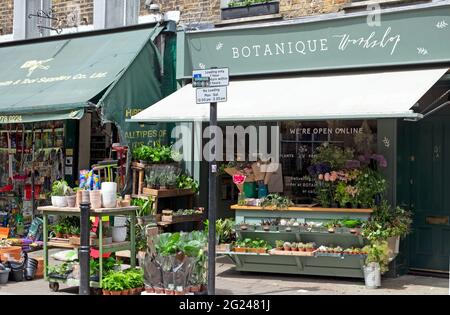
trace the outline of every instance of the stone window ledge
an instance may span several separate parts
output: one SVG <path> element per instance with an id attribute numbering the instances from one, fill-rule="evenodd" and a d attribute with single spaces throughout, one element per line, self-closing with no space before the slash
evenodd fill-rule
<path id="1" fill-rule="evenodd" d="M 223 26 L 228 26 L 238 24 L 250 23 L 254 22 L 272 20 L 278 20 L 282 19 L 282 15 L 280 14 L 274 14 L 270 15 L 265 15 L 249 17 L 234 19 L 223 20 L 214 24 L 218 27 Z"/>

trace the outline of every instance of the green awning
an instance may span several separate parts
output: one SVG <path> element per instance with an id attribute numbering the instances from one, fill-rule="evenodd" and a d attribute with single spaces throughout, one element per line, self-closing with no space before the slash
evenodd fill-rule
<path id="1" fill-rule="evenodd" d="M 83 116 L 84 108 L 90 106 L 91 100 L 95 99 L 116 81 L 135 59 L 141 51 L 156 34 L 162 30 L 159 26 L 152 29 L 144 29 L 56 40 L 37 42 L 30 44 L 15 45 L 0 47 L 0 123 L 12 123 L 66 119 L 79 119 Z"/>
<path id="2" fill-rule="evenodd" d="M 72 119 L 81 119 L 84 115 L 84 109 L 76 109 L 74 110 L 65 111 L 44 113 L 24 114 L 0 115 L 0 123 L 24 123 L 37 122 L 54 121 Z"/>

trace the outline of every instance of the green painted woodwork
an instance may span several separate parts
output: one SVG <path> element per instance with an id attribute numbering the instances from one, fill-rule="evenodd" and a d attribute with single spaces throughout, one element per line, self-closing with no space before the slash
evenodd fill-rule
<path id="1" fill-rule="evenodd" d="M 450 115 L 441 112 L 439 116 L 432 116 L 413 124 L 410 128 L 411 132 L 410 137 L 415 140 L 411 142 L 412 158 L 410 172 L 412 181 L 410 194 L 411 202 L 411 207 L 414 213 L 413 231 L 410 237 L 410 267 L 415 268 L 433 270 L 449 271 L 450 239 L 450 225 L 427 224 L 427 216 L 450 217 L 450 181 L 446 180 L 450 177 L 450 166 L 447 162 L 450 154 Z"/>
<path id="2" fill-rule="evenodd" d="M 236 254 L 231 253 L 230 256 L 236 264 L 236 270 L 240 271 L 289 274 L 314 275 L 341 277 L 364 278 L 362 268 L 364 261 L 359 257 L 348 257 L 343 258 L 327 257 L 301 257 L 287 256 L 265 255 L 258 255 Z"/>
<path id="3" fill-rule="evenodd" d="M 396 189 L 397 165 L 396 161 L 397 157 L 397 119 L 377 119 L 377 149 L 378 153 L 383 155 L 387 161 L 387 167 L 383 169 L 380 169 L 388 183 L 386 196 L 385 197 L 391 204 L 395 204 L 396 196 Z"/>
<path id="4" fill-rule="evenodd" d="M 64 131 L 65 140 L 64 145 L 65 150 L 70 149 L 74 152 L 78 152 L 78 144 L 77 142 L 78 138 L 79 126 L 77 121 L 73 120 L 66 120 L 64 126 L 65 130 Z M 69 185 L 73 187 L 77 179 L 73 176 L 73 174 L 77 174 L 78 155 L 74 155 L 73 158 L 72 170 L 72 175 L 67 175 L 66 174 L 65 179 L 69 184 Z M 65 152 L 63 156 L 66 156 Z"/>
<path id="5" fill-rule="evenodd" d="M 196 31 L 185 33 L 179 31 L 178 42 L 178 54 L 177 79 L 190 78 L 194 69 L 216 67 L 229 67 L 231 75 L 235 76 L 322 70 L 355 69 L 384 66 L 413 65 L 450 61 L 450 26 L 450 5 L 446 3 L 438 5 L 382 12 L 380 26 L 371 26 L 374 19 L 367 11 L 360 14 L 346 15 L 332 19 L 311 19 L 303 21 L 279 23 L 268 26 L 257 26 Z"/>
<path id="6" fill-rule="evenodd" d="M 136 216 L 135 211 L 130 211 L 128 210 L 124 211 L 119 208 L 115 211 L 109 212 L 109 216 L 122 215 L 127 215 L 130 219 L 130 241 L 122 246 L 118 246 L 113 248 L 110 248 L 103 243 L 103 226 L 102 222 L 105 215 L 100 213 L 91 213 L 91 217 L 99 217 L 99 237 L 98 241 L 99 259 L 99 274 L 100 282 L 90 282 L 91 287 L 102 288 L 103 268 L 103 254 L 108 252 L 109 253 L 125 250 L 130 250 L 130 268 L 136 268 L 136 241 L 135 236 L 136 230 Z M 49 249 L 48 242 L 48 234 L 49 230 L 48 219 L 48 215 L 69 216 L 80 216 L 80 212 L 66 211 L 57 210 L 59 211 L 42 210 L 43 218 L 43 234 L 44 270 L 44 280 L 49 281 L 48 272 L 48 253 Z M 77 280 L 71 281 L 51 279 L 51 282 L 56 282 L 69 283 L 73 285 L 78 284 Z"/>
<path id="7" fill-rule="evenodd" d="M 315 275 L 345 277 L 363 278 L 363 273 L 362 269 L 363 261 L 360 257 L 351 257 L 345 256 L 344 258 L 326 257 L 301 257 L 266 255 L 261 255 L 234 253 L 229 253 L 230 256 L 236 264 L 236 270 L 241 271 L 293 274 Z M 268 241 L 273 247 L 276 240 L 281 240 L 293 242 L 304 242 L 302 243 L 314 242 L 318 245 L 333 246 L 340 246 L 344 248 L 353 247 L 362 247 L 368 242 L 362 237 L 357 235 L 340 233 L 299 232 L 261 231 L 239 231 L 238 229 L 237 234 L 238 238 L 250 238 L 254 239 L 258 238 Z M 289 218 L 304 219 L 310 221 L 331 220 L 335 219 L 352 218 L 366 220 L 370 217 L 366 214 L 345 213 L 345 210 L 341 213 L 304 212 L 298 211 L 268 211 L 236 210 L 236 224 L 245 223 L 256 224 L 262 220 L 266 220 L 272 218 Z"/>
<path id="8" fill-rule="evenodd" d="M 368 215 L 363 213 L 349 213 L 344 211 L 341 213 L 329 212 L 331 213 L 317 212 L 286 211 L 279 211 L 281 210 L 273 211 L 268 210 L 266 211 L 242 210 L 235 210 L 236 223 L 259 223 L 262 219 L 277 218 L 282 218 L 289 219 L 291 218 L 304 219 L 308 221 L 315 220 L 326 220 L 341 219 L 345 218 L 366 220 L 368 217 Z"/>

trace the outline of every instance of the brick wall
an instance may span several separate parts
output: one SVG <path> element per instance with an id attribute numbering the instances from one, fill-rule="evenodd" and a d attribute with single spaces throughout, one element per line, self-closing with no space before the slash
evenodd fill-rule
<path id="1" fill-rule="evenodd" d="M 181 11 L 181 24 L 211 23 L 220 22 L 220 0 L 156 0 L 153 2 L 160 5 L 162 12 L 173 10 L 177 10 Z M 284 19 L 290 19 L 310 15 L 334 12 L 338 11 L 343 5 L 352 0 L 280 0 L 280 13 Z M 60 23 L 64 26 L 70 25 L 70 20 L 73 19 L 81 25 L 93 24 L 93 0 L 53 0 L 53 10 L 57 17 L 61 19 Z M 13 0 L 0 0 L 0 34 L 8 34 L 12 33 L 13 6 Z M 145 15 L 150 14 L 145 7 L 145 0 L 141 0 L 141 15 Z M 69 21 L 66 19 L 69 15 Z"/>
<path id="2" fill-rule="evenodd" d="M 181 11 L 181 24 L 193 24 L 203 22 L 215 23 L 220 21 L 220 0 L 156 0 L 153 2 L 159 3 L 162 11 L 177 10 Z M 291 19 L 305 16 L 312 15 L 336 12 L 345 4 L 350 2 L 352 0 L 280 0 L 280 13 L 284 19 Z M 145 1 L 142 1 L 141 14 L 144 15 L 144 5 Z"/>
<path id="3" fill-rule="evenodd" d="M 12 34 L 13 28 L 13 0 L 1 0 L 0 3 L 0 35 L 11 34 Z"/>
<path id="4" fill-rule="evenodd" d="M 86 25 L 93 24 L 93 20 L 94 0 L 52 0 L 52 8 L 57 17 L 60 21 L 61 26 L 65 27 L 69 26 L 70 27 L 75 25 L 73 24 L 82 25 Z"/>

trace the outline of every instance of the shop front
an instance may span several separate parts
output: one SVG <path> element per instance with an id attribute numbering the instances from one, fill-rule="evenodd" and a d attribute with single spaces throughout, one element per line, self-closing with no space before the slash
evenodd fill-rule
<path id="1" fill-rule="evenodd" d="M 165 138 L 164 125 L 143 126 L 125 123 L 125 118 L 140 110 L 144 104 L 153 103 L 162 98 L 161 67 L 159 52 L 154 42 L 165 31 L 165 25 L 158 24 L 113 30 L 67 35 L 28 41 L 4 44 L 0 48 L 0 186 L 0 226 L 5 231 L 1 238 L 12 237 L 20 238 L 29 236 L 42 241 L 42 222 L 37 219 L 41 230 L 29 233 L 30 224 L 37 214 L 36 207 L 48 205 L 53 183 L 59 179 L 64 179 L 73 187 L 79 182 L 79 170 L 90 170 L 104 160 L 113 160 L 118 171 L 117 181 L 122 190 L 125 186 L 126 150 L 119 156 L 118 148 L 125 148 L 139 142 L 150 143 Z M 174 36 L 167 34 L 166 49 L 169 53 L 175 47 Z M 168 55 L 166 68 L 172 62 Z M 169 81 L 170 72 L 164 80 Z"/>
<path id="2" fill-rule="evenodd" d="M 364 234 L 363 226 L 367 227 L 378 218 L 382 207 L 394 218 L 407 218 L 402 208 L 413 213 L 411 234 L 401 240 L 399 250 L 392 243 L 389 268 L 393 276 L 415 269 L 448 273 L 450 204 L 445 196 L 447 169 L 445 165 L 449 81 L 450 53 L 448 18 L 450 14 L 450 3 L 443 2 L 382 11 L 378 25 L 369 22 L 374 18 L 366 13 L 348 14 L 332 18 L 315 18 L 271 24 L 178 33 L 177 78 L 186 84 L 183 88 L 133 117 L 133 121 L 142 123 L 172 121 L 192 127 L 194 149 L 201 149 L 203 132 L 200 126 L 209 120 L 209 106 L 196 104 L 195 90 L 190 83 L 192 70 L 228 66 L 231 77 L 226 103 L 218 103 L 218 120 L 225 135 L 229 127 L 243 126 L 243 133 L 225 139 L 222 170 L 228 174 L 221 177 L 223 203 L 218 211 L 222 216 L 235 217 L 238 242 L 234 245 L 238 250 L 226 253 L 235 261 L 238 270 L 352 277 L 364 277 L 363 268 L 369 255 L 364 249 L 375 236 Z M 272 157 L 281 166 L 268 177 L 257 169 L 264 160 L 252 159 L 252 145 L 245 142 L 252 138 L 253 129 L 258 139 L 266 137 L 277 149 Z M 252 244 L 244 244 L 247 239 L 263 241 L 261 247 L 274 247 L 261 255 L 244 249 Z M 227 148 L 239 147 L 235 142 L 244 141 L 244 155 L 228 154 Z M 269 199 L 253 187 L 257 181 L 268 186 Z M 260 135 L 268 129 L 276 130 L 276 134 Z M 376 183 L 365 186 L 364 179 Z M 368 193 L 364 202 L 363 192 L 367 187 Z M 206 174 L 201 165 L 198 174 Z"/>

